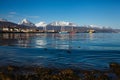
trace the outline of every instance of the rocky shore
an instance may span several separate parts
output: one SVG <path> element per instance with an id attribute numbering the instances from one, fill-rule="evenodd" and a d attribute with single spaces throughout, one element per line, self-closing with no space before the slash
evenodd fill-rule
<path id="1" fill-rule="evenodd" d="M 102 71 L 98 70 L 88 70 L 72 69 L 63 69 L 51 68 L 47 68 L 43 67 L 45 68 L 38 66 L 16 66 L 12 65 L 4 66 L 0 66 L 0 80 L 120 80 L 120 64 L 116 63 L 110 63 L 109 68 L 110 66 L 109 70 Z"/>

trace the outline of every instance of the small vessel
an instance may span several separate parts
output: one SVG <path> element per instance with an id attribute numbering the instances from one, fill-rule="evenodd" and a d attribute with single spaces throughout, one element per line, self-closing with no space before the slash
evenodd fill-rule
<path id="1" fill-rule="evenodd" d="M 65 28 L 62 26 L 61 26 L 61 31 L 58 33 L 63 34 L 65 34 L 69 32 L 63 29 Z"/>
<path id="2" fill-rule="evenodd" d="M 63 34 L 65 34 L 69 32 L 67 31 L 61 31 L 58 33 Z"/>
<path id="3" fill-rule="evenodd" d="M 72 28 L 70 32 L 68 33 L 72 34 L 75 34 L 76 33 L 73 28 L 73 25 Z"/>
<path id="4" fill-rule="evenodd" d="M 88 33 L 93 34 L 91 33 L 95 33 L 95 30 L 91 30 L 93 29 L 89 30 L 88 29 Z"/>

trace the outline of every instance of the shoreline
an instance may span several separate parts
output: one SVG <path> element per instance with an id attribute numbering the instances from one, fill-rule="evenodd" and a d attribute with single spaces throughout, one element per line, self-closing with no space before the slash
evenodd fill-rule
<path id="1" fill-rule="evenodd" d="M 36 66 L 18 66 L 16 65 L 0 66 L 0 80 L 120 80 L 120 64 L 116 63 L 110 63 L 109 66 L 109 70 L 102 71 L 100 70 L 90 70 L 74 69 L 69 68 L 61 69 L 55 68 L 51 68 Z"/>

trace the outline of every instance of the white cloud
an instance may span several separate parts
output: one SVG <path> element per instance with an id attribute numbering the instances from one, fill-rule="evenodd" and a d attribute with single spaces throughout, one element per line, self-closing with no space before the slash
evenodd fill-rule
<path id="1" fill-rule="evenodd" d="M 39 16 L 28 16 L 26 17 L 33 18 L 39 18 Z"/>
<path id="2" fill-rule="evenodd" d="M 15 15 L 17 13 L 15 12 L 9 12 L 9 14 Z"/>
<path id="3" fill-rule="evenodd" d="M 15 16 L 13 15 L 8 15 L 7 17 L 11 18 Z"/>

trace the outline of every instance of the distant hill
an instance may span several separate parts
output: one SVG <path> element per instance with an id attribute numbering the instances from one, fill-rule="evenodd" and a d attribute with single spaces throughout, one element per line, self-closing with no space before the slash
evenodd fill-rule
<path id="1" fill-rule="evenodd" d="M 19 23 L 17 24 L 22 25 L 32 27 L 36 27 L 34 23 L 31 22 L 26 19 L 24 19 Z"/>
<path id="2" fill-rule="evenodd" d="M 117 32 L 116 29 L 108 28 L 101 28 L 91 27 L 79 26 L 81 27 L 76 27 L 77 31 L 80 32 L 87 32 L 89 30 L 95 30 L 95 33 L 116 33 Z"/>
<path id="3" fill-rule="evenodd" d="M 17 26 L 19 25 L 11 22 L 4 22 L 6 21 L 2 22 L 4 21 L 0 21 L 0 27 L 12 27 Z"/>
<path id="4" fill-rule="evenodd" d="M 44 22 L 40 22 L 35 24 L 37 28 L 38 27 L 46 27 L 48 25 Z"/>
<path id="5" fill-rule="evenodd" d="M 74 32 L 75 31 L 81 33 L 87 33 L 89 29 L 90 30 L 95 30 L 96 33 L 115 33 L 120 32 L 120 30 L 119 29 L 105 28 L 100 28 L 92 27 L 80 26 L 76 26 L 74 27 L 72 26 L 64 26 L 64 30 L 71 31 L 73 29 L 71 28 L 73 27 Z M 51 26 L 49 25 L 45 27 L 47 28 L 45 29 L 50 30 L 55 30 L 60 31 L 61 27 L 62 26 Z"/>
<path id="6" fill-rule="evenodd" d="M 46 28 L 46 30 L 54 30 L 58 32 L 61 30 L 61 27 L 64 27 L 64 30 L 69 31 L 73 30 L 72 29 L 77 32 L 82 33 L 87 33 L 89 29 L 90 30 L 95 30 L 96 33 L 116 33 L 120 32 L 120 29 L 105 28 L 103 27 L 104 28 L 89 26 L 79 26 L 75 24 L 68 22 L 55 22 L 48 24 L 47 24 L 43 22 L 38 23 L 38 24 L 37 28 L 32 22 L 28 22 L 30 21 L 24 19 L 22 22 L 22 23 L 27 24 L 27 25 L 12 23 L 14 22 L 10 22 L 4 19 L 1 19 L 0 22 L 0 28 L 5 27 L 9 27 L 7 28 L 12 27 L 24 28 L 22 29 L 26 28 L 29 29 L 30 28 L 38 30 L 44 30 L 45 26 Z"/>
<path id="7" fill-rule="evenodd" d="M 76 27 L 77 25 L 71 22 L 60 21 L 57 21 L 53 22 L 47 25 L 50 26 L 72 26 Z"/>
<path id="8" fill-rule="evenodd" d="M 7 28 L 12 27 L 25 28 L 31 28 L 31 27 L 23 25 L 19 25 L 15 23 L 12 22 L 0 21 L 0 28 L 3 27 L 9 27 Z"/>

